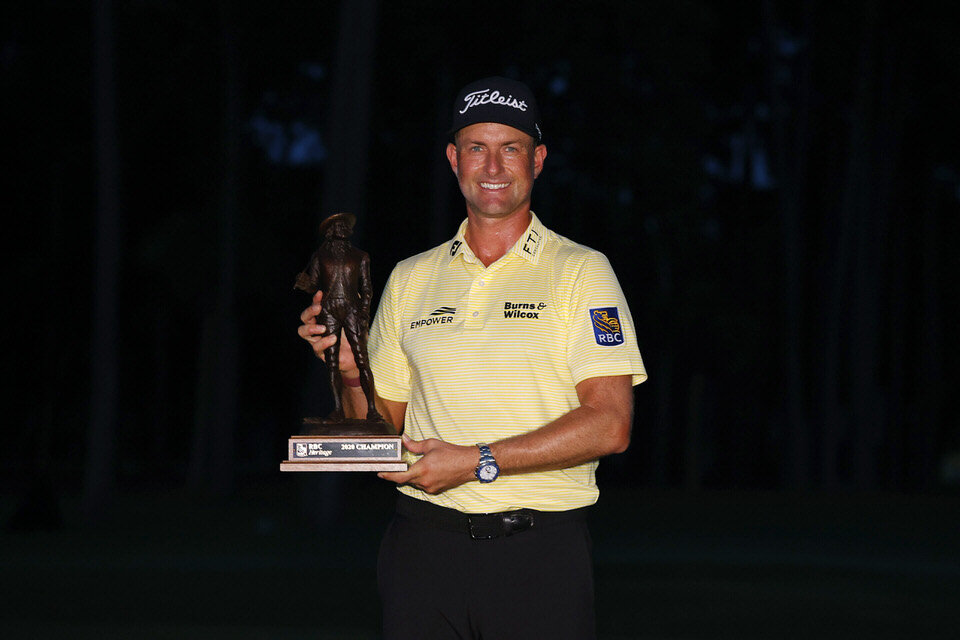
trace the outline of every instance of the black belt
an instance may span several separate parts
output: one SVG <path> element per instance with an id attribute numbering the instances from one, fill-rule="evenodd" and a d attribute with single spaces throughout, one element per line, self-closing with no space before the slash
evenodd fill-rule
<path id="1" fill-rule="evenodd" d="M 589 507 L 564 511 L 552 512 L 524 509 L 494 513 L 470 514 L 447 508 L 401 494 L 397 503 L 397 513 L 436 528 L 461 533 L 466 533 L 476 540 L 484 540 L 513 535 L 535 527 L 540 528 L 570 522 L 585 521 Z"/>

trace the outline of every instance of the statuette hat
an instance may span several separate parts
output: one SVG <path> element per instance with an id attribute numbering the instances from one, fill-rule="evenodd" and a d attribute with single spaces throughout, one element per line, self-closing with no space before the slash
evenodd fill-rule
<path id="1" fill-rule="evenodd" d="M 348 226 L 351 233 L 356 221 L 356 217 L 350 213 L 341 212 L 331 215 L 322 221 L 319 227 L 319 234 L 321 238 L 325 238 L 330 227 L 339 222 L 345 222 Z"/>

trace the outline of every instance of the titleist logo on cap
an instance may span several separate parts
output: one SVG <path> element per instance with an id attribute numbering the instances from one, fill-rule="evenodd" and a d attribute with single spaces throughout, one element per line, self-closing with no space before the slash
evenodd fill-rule
<path id="1" fill-rule="evenodd" d="M 464 114 L 472 107 L 487 104 L 491 104 L 507 106 L 522 111 L 526 111 L 528 106 L 525 101 L 516 99 L 511 95 L 504 97 L 499 91 L 495 90 L 491 92 L 489 89 L 482 89 L 468 94 L 464 96 L 464 101 L 466 105 L 459 113 Z"/>
<path id="2" fill-rule="evenodd" d="M 456 143 L 456 132 L 468 126 L 480 123 L 497 123 L 515 128 L 533 137 L 538 144 L 542 138 L 538 124 L 540 117 L 536 99 L 528 86 L 522 82 L 495 76 L 475 81 L 462 88 L 453 104 L 451 128 L 448 132 L 451 143 Z"/>

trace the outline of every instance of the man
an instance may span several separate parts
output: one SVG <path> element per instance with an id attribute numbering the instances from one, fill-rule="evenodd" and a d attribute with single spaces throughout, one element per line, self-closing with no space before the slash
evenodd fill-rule
<path id="1" fill-rule="evenodd" d="M 452 241 L 399 263 L 388 280 L 370 335 L 369 347 L 378 400 L 385 415 L 403 434 L 410 468 L 406 471 L 379 475 L 399 485 L 398 509 L 381 545 L 378 573 L 386 638 L 590 638 L 595 636 L 591 558 L 584 511 L 598 499 L 595 471 L 599 457 L 623 451 L 629 444 L 632 416 L 632 386 L 646 379 L 629 310 L 605 256 L 549 231 L 531 211 L 532 187 L 546 159 L 536 102 L 527 85 L 502 78 L 488 78 L 466 86 L 457 97 L 446 155 L 466 201 L 467 216 Z M 335 339 L 313 320 L 321 307 L 321 293 L 303 314 L 299 332 L 319 355 Z M 357 375 L 347 349 L 341 350 L 340 368 L 347 379 Z M 345 399 L 348 412 L 360 410 L 361 396 L 354 392 Z"/>
<path id="2" fill-rule="evenodd" d="M 382 419 L 376 408 L 372 374 L 368 365 L 366 341 L 372 292 L 368 254 L 354 247 L 349 241 L 356 219 L 350 213 L 339 213 L 326 218 L 320 225 L 319 234 L 322 239 L 321 245 L 313 255 L 306 269 L 298 275 L 295 287 L 311 294 L 321 291 L 326 292 L 326 299 L 317 318 L 325 328 L 328 335 L 339 335 L 342 328 L 350 346 L 358 372 L 357 378 L 347 383 L 360 386 L 367 400 L 366 420 L 373 421 Z M 328 366 L 328 375 L 334 398 L 333 418 L 343 418 L 342 395 L 343 384 L 338 367 Z M 329 362 L 339 362 L 339 342 L 334 342 L 325 350 L 324 359 Z"/>

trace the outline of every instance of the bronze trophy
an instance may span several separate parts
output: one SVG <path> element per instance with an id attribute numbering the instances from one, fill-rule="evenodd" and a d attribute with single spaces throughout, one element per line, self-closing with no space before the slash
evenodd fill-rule
<path id="1" fill-rule="evenodd" d="M 297 276 L 295 287 L 313 296 L 319 290 L 323 290 L 322 309 L 316 320 L 327 328 L 327 335 L 341 335 L 341 330 L 348 340 L 360 373 L 359 382 L 367 401 L 366 419 L 344 418 L 342 397 L 344 384 L 338 364 L 339 360 L 340 339 L 324 353 L 329 382 L 334 396 L 334 410 L 328 418 L 304 417 L 301 435 L 292 436 L 288 442 L 288 459 L 280 464 L 281 471 L 404 471 L 408 467 L 401 459 L 401 438 L 376 409 L 374 382 L 367 355 L 367 343 L 372 295 L 369 255 L 349 242 L 356 219 L 351 213 L 337 213 L 325 219 L 320 226 L 321 244 L 310 260 L 306 269 Z"/>

